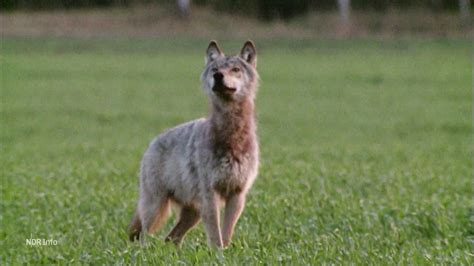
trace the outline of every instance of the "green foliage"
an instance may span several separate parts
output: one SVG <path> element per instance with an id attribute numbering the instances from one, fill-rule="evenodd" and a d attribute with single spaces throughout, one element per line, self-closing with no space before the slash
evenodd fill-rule
<path id="1" fill-rule="evenodd" d="M 26 0 L 4 0 L 0 2 L 0 6 L 3 10 L 22 9 L 55 9 L 59 8 L 64 9 L 76 8 L 93 7 L 99 7 L 122 6 L 128 6 L 132 4 L 137 4 L 151 2 L 154 0 L 36 0 L 32 1 Z"/>
<path id="2" fill-rule="evenodd" d="M 138 192 L 138 171 L 141 155 L 153 137 L 164 129 L 207 114 L 207 103 L 198 83 L 207 40 L 185 39 L 95 39 L 85 40 L 63 39 L 21 39 L 3 38 L 1 50 L 1 157 L 2 181 L 1 192 L 0 263 L 4 265 L 35 264 L 90 264 L 95 265 L 146 264 L 150 265 L 203 264 L 247 265 L 260 264 L 296 264 L 311 265 L 332 264 L 385 265 L 472 265 L 470 207 L 472 203 L 471 100 L 471 78 L 470 41 L 325 41 L 255 40 L 259 50 L 259 69 L 262 81 L 257 103 L 262 156 L 260 175 L 249 195 L 248 204 L 238 224 L 232 246 L 221 253 L 207 249 L 202 224 L 192 231 L 180 251 L 162 240 L 172 221 L 144 248 L 127 241 L 125 229 L 131 218 Z M 59 245 L 34 247 L 24 244 L 27 238 L 56 239 Z M 237 51 L 241 44 L 233 41 L 220 44 L 227 51 Z"/>
<path id="3" fill-rule="evenodd" d="M 399 8 L 422 8 L 441 9 L 450 10 L 457 9 L 459 4 L 457 0 L 394 0 L 351 0 L 351 6 L 355 9 L 365 9 L 363 10 L 372 9 L 382 11 L 392 7 Z"/>
<path id="4" fill-rule="evenodd" d="M 305 13 L 310 9 L 323 10 L 333 10 L 337 8 L 337 0 L 320 0 L 316 1 L 312 0 L 194 0 L 193 3 L 197 5 L 206 5 L 222 11 L 249 16 L 255 16 L 261 19 L 268 20 L 279 18 L 280 19 L 290 19 Z M 37 0 L 33 1 L 23 0 L 4 0 L 0 2 L 0 10 L 29 9 L 63 9 L 93 7 L 128 6 L 135 4 L 151 3 L 166 4 L 175 4 L 176 0 Z M 399 8 L 419 8 L 448 9 L 452 10 L 458 8 L 458 1 L 449 0 L 351 0 L 351 6 L 355 9 L 372 9 L 382 11 L 392 7 Z M 470 4 L 474 5 L 473 0 Z"/>
<path id="5" fill-rule="evenodd" d="M 291 1 L 283 0 L 260 0 L 256 1 L 250 0 L 231 0 L 225 1 L 215 0 L 213 1 L 208 1 L 211 5 L 215 7 L 216 9 L 233 13 L 256 16 L 265 20 L 270 20 L 275 18 L 288 19 L 304 13 L 308 10 L 311 1 L 305 0 L 295 0 Z"/>
<path id="6" fill-rule="evenodd" d="M 268 20 L 279 18 L 287 20 L 306 13 L 309 9 L 322 10 L 335 10 L 337 7 L 337 0 L 321 0 L 317 1 L 309 0 L 224 0 L 197 0 L 196 3 L 200 5 L 208 4 L 217 9 L 231 13 L 233 13 L 256 16 L 261 19 Z M 359 9 L 366 10 L 371 9 L 379 11 L 384 11 L 389 8 L 420 8 L 443 9 L 454 9 L 458 8 L 458 1 L 446 0 L 432 1 L 434 0 L 350 0 L 352 9 Z"/>

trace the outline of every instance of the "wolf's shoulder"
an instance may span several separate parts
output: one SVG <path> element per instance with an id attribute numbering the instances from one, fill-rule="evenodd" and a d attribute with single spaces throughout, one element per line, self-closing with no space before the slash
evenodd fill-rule
<path id="1" fill-rule="evenodd" d="M 191 133 L 195 130 L 199 129 L 206 121 L 206 119 L 204 118 L 199 118 L 176 126 L 166 130 L 161 134 L 157 137 L 171 135 L 185 135 Z"/>
<path id="2" fill-rule="evenodd" d="M 201 133 L 206 122 L 206 118 L 200 118 L 176 126 L 168 129 L 163 132 L 154 138 L 150 145 L 153 150 L 163 148 L 168 148 L 171 146 L 175 146 L 178 144 L 182 144 L 187 142 L 187 140 L 191 139 L 193 135 Z"/>

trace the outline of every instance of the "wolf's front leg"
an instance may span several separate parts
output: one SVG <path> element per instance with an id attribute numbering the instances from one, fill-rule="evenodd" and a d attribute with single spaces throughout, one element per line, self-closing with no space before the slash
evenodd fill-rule
<path id="1" fill-rule="evenodd" d="M 245 204 L 245 197 L 244 193 L 240 193 L 232 196 L 226 201 L 224 221 L 223 229 L 222 233 L 223 239 L 223 243 L 225 247 L 229 245 L 233 234 L 234 227 L 242 212 Z"/>
<path id="2" fill-rule="evenodd" d="M 219 197 L 215 191 L 209 191 L 204 197 L 202 204 L 201 215 L 202 220 L 207 234 L 209 246 L 213 247 L 222 248 L 223 244 L 222 239 L 220 227 L 219 202 Z"/>

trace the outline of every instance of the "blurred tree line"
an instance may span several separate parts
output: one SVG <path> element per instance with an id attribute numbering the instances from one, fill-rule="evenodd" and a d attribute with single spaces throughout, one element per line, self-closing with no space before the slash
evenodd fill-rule
<path id="1" fill-rule="evenodd" d="M 298 15 L 303 14 L 309 10 L 316 10 L 325 11 L 338 9 L 338 0 L 191 0 L 192 4 L 203 6 L 209 6 L 221 11 L 227 12 L 238 13 L 257 17 L 265 20 L 269 20 L 277 18 L 282 19 L 289 19 Z M 95 7 L 126 6 L 137 4 L 150 3 L 154 2 L 160 4 L 175 4 L 177 1 L 179 6 L 181 1 L 171 0 L 0 0 L 0 10 L 31 9 L 29 10 L 48 9 L 65 9 Z M 413 8 L 428 8 L 434 10 L 458 10 L 461 1 L 455 0 L 350 0 L 350 8 L 356 10 L 373 10 L 382 12 L 390 8 L 398 8 L 402 9 Z M 473 6 L 471 1 L 468 6 Z"/>
<path id="2" fill-rule="evenodd" d="M 219 10 L 231 12 L 238 12 L 245 14 L 253 15 L 266 20 L 277 18 L 284 19 L 288 19 L 304 13 L 310 10 L 316 10 L 325 11 L 338 9 L 338 0 L 195 0 L 195 4 L 210 5 Z M 350 0 L 350 8 L 356 10 L 365 10 L 384 11 L 390 8 L 398 8 L 402 9 L 409 8 L 427 8 L 435 10 L 458 10 L 458 0 Z"/>

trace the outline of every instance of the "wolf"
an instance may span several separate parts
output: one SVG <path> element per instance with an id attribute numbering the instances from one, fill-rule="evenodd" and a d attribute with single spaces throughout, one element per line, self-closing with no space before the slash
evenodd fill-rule
<path id="1" fill-rule="evenodd" d="M 140 194 L 135 214 L 129 226 L 129 237 L 131 241 L 138 240 L 142 241 L 146 233 L 153 234 L 167 219 L 171 202 L 178 206 L 179 216 L 177 223 L 164 240 L 180 245 L 186 233 L 202 219 L 209 246 L 222 249 L 229 245 L 236 223 L 244 208 L 247 193 L 257 177 L 259 161 L 259 148 L 256 132 L 255 106 L 254 102 L 259 82 L 259 76 L 256 69 L 257 61 L 256 49 L 252 41 L 245 42 L 239 54 L 234 56 L 224 56 L 216 41 L 211 41 L 207 49 L 205 59 L 205 67 L 201 75 L 202 86 L 209 99 L 210 112 L 207 118 L 198 119 L 167 130 L 152 141 L 142 158 L 140 173 Z M 220 207 L 225 204 L 222 229 L 220 219 Z"/>

